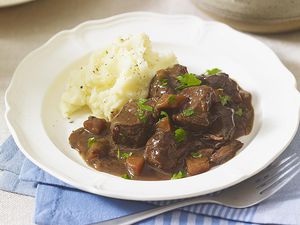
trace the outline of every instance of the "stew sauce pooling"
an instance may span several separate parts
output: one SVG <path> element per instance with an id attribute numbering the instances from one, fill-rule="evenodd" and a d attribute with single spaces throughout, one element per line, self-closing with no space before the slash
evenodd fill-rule
<path id="1" fill-rule="evenodd" d="M 111 123 L 95 117 L 90 117 L 84 122 L 83 127 L 72 132 L 69 139 L 72 148 L 77 149 L 88 165 L 98 170 L 129 179 L 152 180 L 175 179 L 198 174 L 205 172 L 214 166 L 222 164 L 232 158 L 243 145 L 237 138 L 250 133 L 253 124 L 254 112 L 251 102 L 251 95 L 243 89 L 225 73 L 209 71 L 210 74 L 197 76 L 193 74 L 189 74 L 186 67 L 179 65 L 174 65 L 173 67 L 158 71 L 151 83 L 149 90 L 149 95 L 147 99 L 132 100 L 126 103 L 119 113 L 112 119 Z"/>

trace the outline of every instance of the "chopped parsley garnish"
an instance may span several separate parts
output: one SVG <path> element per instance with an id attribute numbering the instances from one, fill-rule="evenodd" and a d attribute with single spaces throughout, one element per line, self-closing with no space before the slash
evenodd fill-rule
<path id="1" fill-rule="evenodd" d="M 137 111 L 139 120 L 145 123 L 146 121 L 146 117 L 144 111 L 142 109 L 138 109 Z"/>
<path id="2" fill-rule="evenodd" d="M 160 81 L 160 85 L 163 87 L 167 87 L 168 85 L 168 79 L 161 79 Z"/>
<path id="3" fill-rule="evenodd" d="M 181 75 L 177 77 L 177 79 L 180 83 L 180 84 L 177 88 L 176 86 L 176 90 L 181 90 L 185 88 L 193 86 L 197 86 L 201 84 L 201 80 L 197 78 L 195 74 L 187 73 L 182 75 Z"/>
<path id="4" fill-rule="evenodd" d="M 218 68 L 212 68 L 214 69 L 206 70 L 207 71 L 203 74 L 208 75 L 214 75 L 219 73 L 223 70 L 221 70 Z"/>
<path id="5" fill-rule="evenodd" d="M 144 105 L 139 105 L 140 109 L 147 111 L 153 112 L 153 107 L 152 106 Z"/>
<path id="6" fill-rule="evenodd" d="M 126 153 L 128 152 L 125 152 L 121 153 L 121 159 L 126 159 L 131 156 L 132 156 L 133 153 L 132 152 Z"/>
<path id="7" fill-rule="evenodd" d="M 174 134 L 176 142 L 181 142 L 185 140 L 186 136 L 186 131 L 184 129 L 180 128 L 179 128 L 175 130 L 175 136 Z"/>
<path id="8" fill-rule="evenodd" d="M 239 109 L 238 107 L 235 111 L 235 114 L 241 117 L 243 114 L 243 109 L 239 107 Z"/>
<path id="9" fill-rule="evenodd" d="M 167 112 L 163 111 L 161 111 L 160 116 L 161 118 L 165 117 L 169 117 L 168 116 Z"/>
<path id="10" fill-rule="evenodd" d="M 131 176 L 130 176 L 127 174 L 123 174 L 121 177 L 125 179 L 132 179 Z"/>
<path id="11" fill-rule="evenodd" d="M 95 137 L 90 137 L 89 139 L 88 137 L 88 142 L 87 143 L 89 149 L 96 141 Z"/>
<path id="12" fill-rule="evenodd" d="M 118 146 L 117 153 L 117 158 L 120 159 L 126 159 L 132 155 L 133 153 L 132 152 L 126 153 L 128 152 L 120 152 L 120 148 Z"/>
<path id="13" fill-rule="evenodd" d="M 150 111 L 153 112 L 153 107 L 149 106 L 150 105 L 146 105 L 144 104 L 150 100 L 148 99 L 141 98 L 140 100 L 139 98 L 137 105 L 138 103 L 138 107 L 142 110 Z"/>
<path id="14" fill-rule="evenodd" d="M 223 95 L 225 96 L 220 96 L 220 100 L 222 105 L 225 106 L 231 99 L 231 97 L 227 95 Z"/>
<path id="15" fill-rule="evenodd" d="M 171 178 L 172 180 L 176 179 L 180 179 L 185 177 L 186 175 L 184 171 L 180 171 L 178 172 L 173 174 Z"/>
<path id="16" fill-rule="evenodd" d="M 176 99 L 176 95 L 170 95 L 168 98 L 168 102 L 171 104 L 175 103 Z"/>
<path id="17" fill-rule="evenodd" d="M 187 109 L 183 110 L 183 115 L 186 117 L 193 115 L 195 113 L 194 110 L 189 108 L 190 109 Z"/>
<path id="18" fill-rule="evenodd" d="M 138 100 L 138 104 L 144 105 L 143 104 L 149 101 L 149 99 L 141 98 Z"/>
<path id="19" fill-rule="evenodd" d="M 144 104 L 150 100 L 148 99 L 142 98 L 140 99 L 139 99 L 137 104 L 139 108 L 138 109 L 137 111 L 138 115 L 137 115 L 139 119 L 143 122 L 146 122 L 145 110 L 146 111 L 154 112 L 152 111 L 154 110 L 152 106 L 146 105 Z"/>
<path id="20" fill-rule="evenodd" d="M 193 152 L 189 154 L 194 158 L 201 158 L 202 156 L 202 154 L 201 153 Z"/>

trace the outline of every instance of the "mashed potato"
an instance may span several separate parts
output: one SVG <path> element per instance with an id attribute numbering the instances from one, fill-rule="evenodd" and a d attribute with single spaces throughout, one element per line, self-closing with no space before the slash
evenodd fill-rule
<path id="1" fill-rule="evenodd" d="M 65 117 L 69 116 L 76 111 L 87 105 L 95 116 L 110 120 L 113 114 L 117 113 L 128 100 L 147 97 L 149 87 L 151 80 L 157 70 L 169 67 L 177 63 L 176 58 L 174 54 L 161 55 L 153 50 L 148 36 L 144 34 L 130 36 L 126 39 L 120 38 L 107 48 L 99 52 L 93 53 L 90 58 L 87 65 L 83 65 L 79 71 L 72 71 L 65 90 L 62 96 L 60 105 L 62 113 Z"/>

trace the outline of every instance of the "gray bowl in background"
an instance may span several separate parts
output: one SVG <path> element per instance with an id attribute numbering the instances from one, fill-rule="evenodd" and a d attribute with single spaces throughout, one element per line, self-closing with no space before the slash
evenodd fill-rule
<path id="1" fill-rule="evenodd" d="M 288 31 L 300 29 L 300 0 L 192 0 L 199 8 L 208 14 L 236 28 L 244 31 L 260 33 L 272 33 Z"/>

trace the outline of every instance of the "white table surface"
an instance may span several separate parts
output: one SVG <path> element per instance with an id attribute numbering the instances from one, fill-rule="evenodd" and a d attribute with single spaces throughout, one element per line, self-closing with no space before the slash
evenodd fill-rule
<path id="1" fill-rule="evenodd" d="M 92 19 L 98 19 L 129 11 L 150 11 L 171 14 L 191 14 L 196 15 L 206 20 L 212 20 L 207 16 L 201 12 L 188 0 L 84 0 L 36 0 L 30 3 L 9 8 L 4 8 L 0 9 L 0 143 L 5 141 L 9 134 L 4 118 L 5 105 L 4 102 L 4 94 L 14 71 L 21 59 L 31 51 L 39 46 L 57 32 L 62 30 L 71 28 L 84 21 Z M 298 82 L 297 90 L 300 90 L 300 31 L 285 34 L 267 35 L 251 35 L 256 37 L 272 48 L 286 66 L 294 75 Z M 0 225 L 19 225 L 33 224 L 34 204 L 34 198 L 0 191 Z"/>

